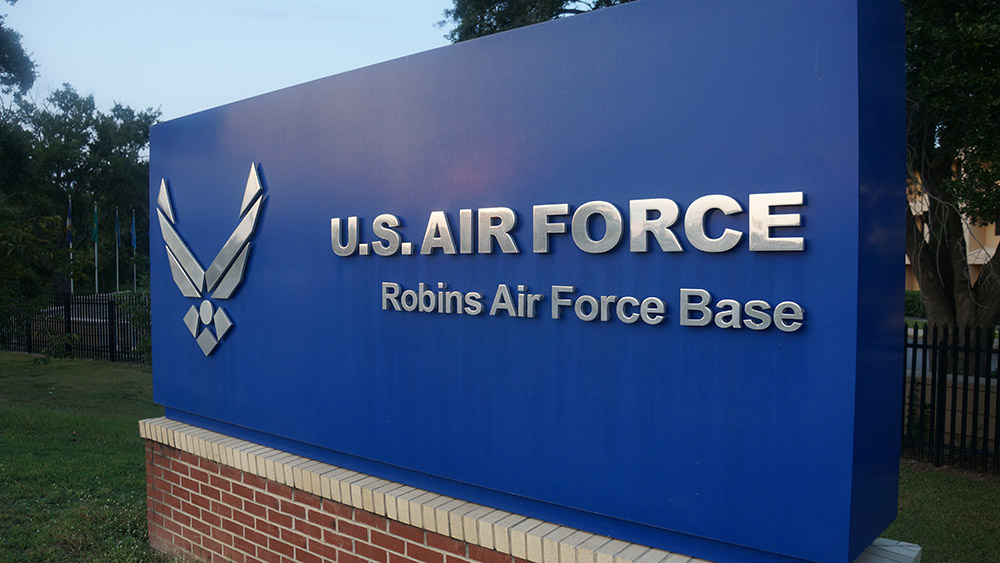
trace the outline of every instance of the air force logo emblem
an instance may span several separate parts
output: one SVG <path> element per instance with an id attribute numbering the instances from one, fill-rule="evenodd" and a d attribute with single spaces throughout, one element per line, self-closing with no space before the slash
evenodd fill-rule
<path id="1" fill-rule="evenodd" d="M 207 296 L 211 294 L 211 300 L 227 300 L 233 295 L 242 282 L 250 249 L 250 241 L 254 234 L 263 202 L 265 198 L 256 165 L 252 164 L 245 189 L 239 216 L 240 221 L 235 230 L 218 253 L 207 270 L 203 269 L 176 230 L 176 222 L 165 178 L 161 180 L 157 202 L 157 213 L 173 280 L 183 296 L 202 300 L 197 307 L 192 305 L 183 318 L 184 323 L 205 355 L 210 355 L 233 326 L 232 321 L 221 306 L 215 306 Z"/>

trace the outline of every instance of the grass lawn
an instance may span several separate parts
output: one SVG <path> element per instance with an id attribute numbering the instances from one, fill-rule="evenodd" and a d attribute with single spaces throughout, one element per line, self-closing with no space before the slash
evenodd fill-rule
<path id="1" fill-rule="evenodd" d="M 925 463 L 903 460 L 900 475 L 899 514 L 893 524 L 883 533 L 884 537 L 918 544 L 924 548 L 922 562 L 1000 562 L 1000 477 L 980 475 L 948 468 L 935 468 Z"/>
<path id="2" fill-rule="evenodd" d="M 144 449 L 136 427 L 139 419 L 162 415 L 163 409 L 152 404 L 151 374 L 148 368 L 84 360 L 54 360 L 48 365 L 39 365 L 33 356 L 0 352 L 0 561 L 60 562 L 65 561 L 98 562 L 161 561 L 148 547 L 146 527 Z"/>
<path id="3" fill-rule="evenodd" d="M 160 562 L 165 560 L 148 549 L 146 527 L 144 453 L 136 422 L 140 419 L 162 415 L 162 409 L 152 404 L 151 375 L 148 368 L 86 360 L 53 360 L 49 365 L 39 365 L 32 356 L 0 352 L 0 561 L 46 562 Z M 986 477 L 903 460 L 901 471 L 899 516 L 883 536 L 915 543 L 924 547 L 923 562 L 1000 562 L 1000 477 Z"/>

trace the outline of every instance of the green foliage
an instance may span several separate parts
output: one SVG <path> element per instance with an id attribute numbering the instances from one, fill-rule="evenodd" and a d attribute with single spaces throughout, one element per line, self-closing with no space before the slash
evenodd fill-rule
<path id="1" fill-rule="evenodd" d="M 569 0 L 454 0 L 454 9 L 444 10 L 445 19 L 440 25 L 445 25 L 449 19 L 456 24 L 456 28 L 445 36 L 452 42 L 463 41 L 529 25 L 627 2 L 632 0 L 595 0 L 590 2 Z"/>
<path id="2" fill-rule="evenodd" d="M 150 300 L 146 291 L 147 299 L 136 299 L 137 294 L 133 292 L 126 292 L 115 297 L 116 304 L 119 310 L 126 316 L 137 331 L 142 336 L 136 344 L 137 351 L 142 356 L 144 364 L 150 364 L 152 359 L 151 330 L 151 321 Z"/>
<path id="3" fill-rule="evenodd" d="M 905 0 L 907 19 L 907 80 L 909 169 L 922 180 L 939 185 L 967 218 L 977 224 L 993 223 L 1000 215 L 1000 134 L 1000 57 L 1000 3 L 993 1 L 942 2 L 938 0 Z"/>
<path id="4" fill-rule="evenodd" d="M 31 88 L 36 76 L 34 63 L 24 50 L 21 44 L 21 35 L 15 31 L 4 25 L 5 15 L 0 15 L 0 93 L 7 94 L 15 93 L 23 94 Z M 8 0 L 8 4 L 14 3 Z"/>
<path id="5" fill-rule="evenodd" d="M 926 318 L 926 313 L 923 304 L 921 293 L 918 291 L 906 291 L 905 296 L 904 315 L 910 317 Z"/>
<path id="6" fill-rule="evenodd" d="M 0 353 L 0 506 L 4 507 L 0 524 L 0 561 L 48 562 L 53 561 L 155 562 L 165 560 L 149 550 L 146 524 L 144 450 L 136 422 L 141 419 L 162 415 L 163 409 L 152 404 L 150 371 L 143 368 L 94 361 L 54 359 L 48 366 L 36 365 L 28 355 Z"/>

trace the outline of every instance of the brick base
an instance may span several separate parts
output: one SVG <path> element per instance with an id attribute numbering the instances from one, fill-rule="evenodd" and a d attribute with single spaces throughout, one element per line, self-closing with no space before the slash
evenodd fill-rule
<path id="1" fill-rule="evenodd" d="M 710 563 L 682 555 L 601 536 L 402 485 L 162 418 L 140 421 L 140 433 L 146 440 L 147 500 L 150 547 L 188 561 L 254 563 L 323 563 Z M 920 561 L 920 550 L 917 546 L 879 540 L 857 561 L 894 563 Z"/>

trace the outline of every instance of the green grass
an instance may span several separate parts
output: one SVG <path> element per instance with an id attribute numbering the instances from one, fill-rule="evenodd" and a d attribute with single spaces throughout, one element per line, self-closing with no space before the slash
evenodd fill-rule
<path id="1" fill-rule="evenodd" d="M 900 474 L 899 513 L 894 523 L 883 533 L 884 537 L 918 544 L 923 547 L 923 562 L 1000 562 L 1000 477 L 978 475 L 946 468 L 934 468 L 927 464 L 903 460 Z"/>
<path id="2" fill-rule="evenodd" d="M 34 357 L 0 352 L 0 561 L 37 561 L 138 562 L 163 560 L 149 550 L 146 529 L 144 450 L 137 426 L 138 419 L 162 415 L 162 409 L 152 403 L 150 371 L 140 367 L 83 360 L 55 360 L 44 366 Z"/>
<path id="3" fill-rule="evenodd" d="M 83 360 L 55 360 L 43 366 L 30 356 L 0 352 L 0 562 L 159 562 L 165 560 L 149 550 L 146 529 L 144 452 L 136 421 L 162 415 L 162 409 L 152 404 L 151 375 L 148 368 Z M 1000 477 L 985 477 L 903 460 L 901 471 L 899 516 L 882 536 L 922 545 L 924 563 L 1000 561 Z"/>

